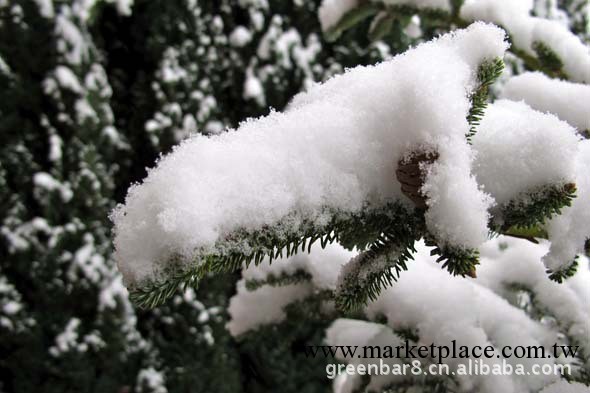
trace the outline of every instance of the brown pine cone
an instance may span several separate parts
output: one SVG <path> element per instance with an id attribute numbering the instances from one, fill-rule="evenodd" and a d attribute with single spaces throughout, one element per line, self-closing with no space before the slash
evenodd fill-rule
<path id="1" fill-rule="evenodd" d="M 409 157 L 400 159 L 396 171 L 396 176 L 401 185 L 401 189 L 404 194 L 413 201 L 416 206 L 421 209 L 427 209 L 426 198 L 420 191 L 424 182 L 426 174 L 426 171 L 420 168 L 421 164 L 433 164 L 439 156 L 437 152 L 430 152 L 418 151 L 410 154 Z"/>

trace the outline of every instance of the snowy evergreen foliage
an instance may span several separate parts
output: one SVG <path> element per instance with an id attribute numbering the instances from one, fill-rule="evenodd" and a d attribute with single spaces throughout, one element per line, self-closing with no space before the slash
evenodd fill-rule
<path id="1" fill-rule="evenodd" d="M 584 98 L 588 90 L 590 53 L 587 46 L 558 21 L 533 15 L 533 2 L 519 4 L 504 2 L 325 1 L 318 13 L 327 37 L 334 41 L 371 19 L 367 34 L 371 40 L 385 40 L 388 34 L 403 35 L 408 42 L 481 19 L 505 27 L 511 44 L 506 44 L 503 30 L 480 22 L 420 46 L 377 66 L 355 68 L 297 95 L 283 111 L 248 120 L 218 136 L 192 136 L 163 158 L 142 183 L 131 188 L 127 200 L 114 211 L 116 260 L 136 304 L 151 307 L 161 303 L 182 287 L 196 287 L 207 274 L 246 269 L 230 305 L 230 331 L 237 336 L 288 320 L 290 305 L 311 302 L 328 320 L 349 315 L 379 323 L 380 327 L 337 319 L 327 333 L 328 345 L 346 345 L 346 339 L 373 345 L 403 339 L 403 329 L 410 329 L 414 341 L 424 344 L 447 342 L 458 336 L 468 345 L 491 343 L 498 346 L 519 342 L 547 346 L 558 337 L 582 347 L 567 389 L 583 392 L 589 382 L 587 291 L 588 261 L 582 254 L 589 236 L 587 174 L 590 169 L 582 101 L 563 107 L 567 91 Z M 440 380 L 382 377 L 362 378 L 340 377 L 334 384 L 335 392 L 374 391 L 401 391 L 412 386 L 427 391 L 536 392 L 560 389 L 559 376 L 490 378 L 469 376 Z M 524 74 L 499 87 L 501 94 L 524 102 L 502 99 L 488 103 L 489 88 L 501 75 L 506 48 L 511 52 L 507 59 L 519 67 L 547 74 Z M 514 289 L 528 295 L 528 302 L 506 302 Z M 331 243 L 339 243 L 346 249 L 325 256 L 320 251 Z M 556 307 L 552 297 L 567 298 L 564 308 Z M 431 262 L 440 262 L 452 275 L 439 271 Z M 539 99 L 538 89 L 553 92 L 544 99 Z M 505 235 L 486 242 L 490 235 Z M 488 273 L 490 263 L 497 273 Z M 556 322 L 547 327 L 547 317 Z"/>

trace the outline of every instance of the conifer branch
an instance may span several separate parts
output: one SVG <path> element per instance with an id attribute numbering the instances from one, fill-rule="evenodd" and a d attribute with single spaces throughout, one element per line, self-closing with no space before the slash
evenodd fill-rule
<path id="1" fill-rule="evenodd" d="M 489 88 L 500 76 L 504 69 L 504 61 L 500 58 L 493 59 L 495 60 L 485 62 L 479 66 L 477 76 L 478 86 L 472 93 L 470 97 L 471 105 L 467 118 L 470 128 L 470 129 L 466 137 L 469 143 L 471 142 L 471 138 L 475 135 L 477 126 L 479 125 L 487 106 L 488 98 Z"/>
<path id="2" fill-rule="evenodd" d="M 356 25 L 362 21 L 378 13 L 380 9 L 379 5 L 371 2 L 366 2 L 353 9 L 346 12 L 338 22 L 324 33 L 325 37 L 328 42 L 332 42 L 338 39 L 343 32 Z"/>
<path id="3" fill-rule="evenodd" d="M 515 199 L 504 205 L 498 217 L 503 221 L 503 222 L 498 232 L 509 234 L 517 228 L 533 228 L 539 225 L 543 225 L 547 219 L 551 218 L 554 214 L 561 214 L 561 209 L 565 207 L 570 206 L 576 195 L 576 186 L 572 183 L 568 183 L 563 185 L 546 186 L 539 189 L 528 192 L 523 196 Z"/>
<path id="4" fill-rule="evenodd" d="M 514 292 L 523 292 L 527 294 L 529 300 L 524 304 L 515 304 L 535 320 L 539 321 L 543 318 L 550 317 L 554 319 L 557 323 L 559 330 L 564 336 L 569 344 L 573 346 L 577 346 L 577 352 L 574 359 L 572 359 L 571 364 L 577 367 L 572 374 L 564 375 L 564 378 L 571 382 L 573 381 L 582 383 L 586 385 L 590 385 L 590 374 L 586 366 L 590 361 L 589 347 L 587 341 L 583 336 L 582 340 L 572 335 L 571 322 L 565 323 L 560 318 L 556 318 L 553 312 L 538 300 L 537 295 L 531 287 L 521 284 L 509 284 L 505 287 Z M 573 265 L 576 261 L 574 260 Z"/>
<path id="5" fill-rule="evenodd" d="M 289 257 L 299 252 L 310 252 L 312 245 L 319 240 L 322 248 L 337 240 L 346 247 L 350 249 L 356 248 L 362 250 L 375 242 L 383 232 L 390 234 L 409 231 L 419 219 L 414 212 L 409 211 L 396 201 L 380 207 L 367 206 L 359 212 L 352 213 L 346 212 L 324 211 L 323 215 L 331 217 L 327 224 L 319 224 L 313 219 L 300 219 L 294 214 L 286 217 L 273 227 L 265 226 L 258 230 L 238 230 L 228 235 L 222 240 L 218 241 L 212 251 L 200 250 L 192 262 L 183 260 L 178 256 L 173 256 L 160 275 L 162 279 L 147 280 L 130 288 L 130 296 L 134 303 L 140 307 L 152 308 L 160 304 L 173 295 L 177 289 L 187 286 L 195 287 L 207 273 L 221 273 L 235 271 L 252 263 L 258 265 L 267 257 L 272 264 L 273 259 Z M 296 227 L 292 222 L 301 222 Z"/>
<path id="6" fill-rule="evenodd" d="M 568 265 L 558 270 L 554 271 L 548 269 L 546 274 L 549 274 L 549 279 L 561 284 L 564 281 L 573 276 L 577 272 L 579 256 L 576 256 L 572 262 Z"/>
<path id="7" fill-rule="evenodd" d="M 379 242 L 374 246 L 353 258 L 343 267 L 339 280 L 339 285 L 335 294 L 335 300 L 337 308 L 343 311 L 354 311 L 364 306 L 370 301 L 374 301 L 385 287 L 390 286 L 398 279 L 402 270 L 407 270 L 407 261 L 412 259 L 411 251 L 416 251 L 413 247 L 414 239 L 404 244 L 392 239 L 383 242 Z"/>
<path id="8" fill-rule="evenodd" d="M 560 58 L 549 46 L 544 43 L 540 41 L 533 42 L 533 49 L 537 55 L 540 70 L 550 76 L 555 77 L 562 79 L 568 79 L 568 78 L 563 69 L 564 65 L 562 60 Z"/>
<path id="9" fill-rule="evenodd" d="M 267 275 L 265 279 L 250 279 L 246 280 L 245 285 L 249 291 L 253 291 L 265 285 L 274 286 L 278 286 L 291 285 L 309 281 L 312 279 L 312 275 L 306 271 L 301 269 L 299 269 L 292 273 L 283 272 L 279 275 L 271 274 Z"/>
<path id="10" fill-rule="evenodd" d="M 326 39 L 331 42 L 336 40 L 347 30 L 359 24 L 374 15 L 378 15 L 379 20 L 374 20 L 368 31 L 370 41 L 382 39 L 388 34 L 392 26 L 386 26 L 387 21 L 392 25 L 401 20 L 406 20 L 415 15 L 419 15 L 423 21 L 428 21 L 432 28 L 451 30 L 453 26 L 463 28 L 469 25 L 468 21 L 462 19 L 459 14 L 462 2 L 453 0 L 451 12 L 434 8 L 420 8 L 410 5 L 386 5 L 367 2 L 347 12 L 336 25 L 324 32 Z M 516 47 L 513 43 L 508 50 L 523 61 L 527 69 L 540 71 L 551 77 L 568 80 L 569 76 L 565 73 L 563 61 L 555 51 L 544 42 L 537 41 L 532 44 L 535 55 L 530 54 L 526 50 Z"/>
<path id="11" fill-rule="evenodd" d="M 465 248 L 465 249 L 455 247 L 443 246 L 439 245 L 431 236 L 425 236 L 425 244 L 428 246 L 434 247 L 431 251 L 431 256 L 438 256 L 436 262 L 438 263 L 443 262 L 442 267 L 447 269 L 454 276 L 458 275 L 463 276 L 476 277 L 476 267 L 479 263 L 479 251 Z"/>
<path id="12" fill-rule="evenodd" d="M 423 212 L 419 210 L 410 212 L 400 205 L 396 205 L 397 217 L 406 216 L 401 220 L 382 220 L 380 228 L 381 232 L 366 249 L 357 243 L 357 248 L 364 251 L 349 261 L 343 268 L 340 274 L 338 287 L 335 294 L 335 301 L 338 308 L 344 311 L 353 311 L 367 304 L 369 300 L 376 300 L 383 289 L 391 285 L 399 278 L 401 271 L 407 270 L 407 261 L 413 259 L 411 253 L 417 251 L 413 248 L 415 241 L 421 238 L 424 231 L 424 221 Z M 367 237 L 362 242 L 366 243 Z M 372 232 L 363 231 L 368 234 Z"/>

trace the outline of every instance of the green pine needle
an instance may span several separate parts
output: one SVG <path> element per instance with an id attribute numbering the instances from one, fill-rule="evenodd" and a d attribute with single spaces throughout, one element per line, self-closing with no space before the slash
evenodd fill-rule
<path id="1" fill-rule="evenodd" d="M 380 11 L 380 7 L 376 4 L 369 2 L 367 2 L 345 13 L 339 21 L 325 32 L 325 37 L 328 42 L 332 42 L 338 39 L 343 32 L 355 26 L 370 17 L 376 14 Z"/>
<path id="2" fill-rule="evenodd" d="M 533 42 L 533 48 L 537 55 L 537 57 L 541 70 L 547 74 L 554 77 L 565 77 L 565 74 L 563 72 L 563 62 L 560 58 L 549 46 L 544 43 L 540 41 Z"/>
<path id="3" fill-rule="evenodd" d="M 256 279 L 247 279 L 245 285 L 247 290 L 253 291 L 265 285 L 274 286 L 280 286 L 296 284 L 304 282 L 310 281 L 312 278 L 311 274 L 303 270 L 300 269 L 291 274 L 283 272 L 279 275 L 269 274 L 264 280 Z"/>
<path id="4" fill-rule="evenodd" d="M 341 278 L 342 282 L 335 294 L 336 307 L 342 311 L 348 312 L 357 310 L 365 305 L 370 301 L 375 301 L 384 288 L 391 286 L 399 277 L 401 272 L 407 270 L 407 262 L 412 259 L 411 251 L 415 252 L 413 238 L 409 238 L 400 243 L 398 239 L 384 238 L 373 245 L 370 249 L 363 252 L 351 260 L 348 264 L 355 264 L 346 273 L 346 277 Z"/>
<path id="5" fill-rule="evenodd" d="M 576 256 L 574 260 L 567 266 L 559 270 L 555 271 L 547 270 L 550 279 L 560 284 L 567 279 L 573 276 L 577 272 L 578 264 L 578 256 Z"/>
<path id="6" fill-rule="evenodd" d="M 504 221 L 498 232 L 503 233 L 511 228 L 530 228 L 544 224 L 546 220 L 556 214 L 560 214 L 563 207 L 570 206 L 576 195 L 576 186 L 572 183 L 568 183 L 563 185 L 557 185 L 545 187 L 529 193 L 510 202 L 504 206 L 500 215 Z"/>
<path id="7" fill-rule="evenodd" d="M 477 126 L 479 125 L 487 106 L 489 88 L 500 76 L 504 69 L 504 62 L 500 57 L 493 60 L 482 63 L 478 70 L 477 77 L 478 85 L 470 96 L 471 106 L 467 116 L 467 120 L 470 126 L 470 130 L 466 136 L 468 142 L 471 142 L 471 138 L 475 135 Z"/>
<path id="8" fill-rule="evenodd" d="M 475 277 L 476 266 L 479 264 L 479 252 L 476 250 L 459 248 L 446 246 L 442 246 L 436 243 L 430 235 L 425 238 L 425 244 L 435 248 L 430 251 L 432 256 L 438 255 L 436 262 L 438 263 L 443 262 L 442 267 L 447 269 L 452 275 L 456 276 L 458 275 L 463 277 L 466 276 Z"/>
<path id="9" fill-rule="evenodd" d="M 146 281 L 130 289 L 130 296 L 133 302 L 140 307 L 151 308 L 161 304 L 173 295 L 178 289 L 188 285 L 195 287 L 207 273 L 219 273 L 235 271 L 252 263 L 258 266 L 266 257 L 271 261 L 280 258 L 287 258 L 299 252 L 310 252 L 312 245 L 319 241 L 322 248 L 335 241 L 350 249 L 364 250 L 378 240 L 383 232 L 393 235 L 399 233 L 407 233 L 419 220 L 415 213 L 409 211 L 399 203 L 395 202 L 376 208 L 367 206 L 358 213 L 335 212 L 326 210 L 323 215 L 331 217 L 328 223 L 319 225 L 312 219 L 298 219 L 295 215 L 289 216 L 273 227 L 265 227 L 258 230 L 237 230 L 217 243 L 213 252 L 198 254 L 194 261 L 181 261 L 178 256 L 173 257 L 165 266 L 171 266 L 162 275 L 163 279 Z M 292 224 L 299 221 L 299 225 Z"/>

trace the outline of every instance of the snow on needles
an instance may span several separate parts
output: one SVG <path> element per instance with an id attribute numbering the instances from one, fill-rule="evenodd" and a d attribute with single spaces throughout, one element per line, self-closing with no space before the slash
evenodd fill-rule
<path id="1" fill-rule="evenodd" d="M 350 11 L 354 9 L 362 3 L 358 0 L 323 0 L 321 6 L 319 7 L 318 14 L 321 25 L 323 31 L 327 31 L 337 25 L 343 17 Z M 452 8 L 450 0 L 372 0 L 373 3 L 380 3 L 389 6 L 411 6 L 419 9 L 434 10 L 440 10 L 450 12 Z"/>
<path id="2" fill-rule="evenodd" d="M 543 259 L 546 266 L 551 270 L 555 271 L 570 264 L 578 253 L 583 253 L 585 243 L 590 237 L 590 140 L 584 140 L 579 143 L 579 152 L 576 157 L 575 170 L 576 177 L 575 181 L 577 188 L 576 197 L 573 201 L 572 205 L 563 209 L 561 215 L 553 216 L 547 226 L 547 230 L 552 243 L 549 252 Z"/>
<path id="3" fill-rule="evenodd" d="M 549 184 L 563 184 L 574 181 L 574 162 L 578 147 L 578 137 L 571 126 L 552 115 L 535 111 L 524 103 L 505 100 L 497 100 L 486 108 L 485 114 L 473 139 L 473 147 L 477 152 L 474 168 L 478 182 L 484 185 L 485 191 L 491 194 L 500 206 L 517 197 L 519 193 L 530 192 Z"/>
<path id="4" fill-rule="evenodd" d="M 346 13 L 355 8 L 359 4 L 358 0 L 323 0 L 318 10 L 318 14 L 321 25 L 323 31 L 326 31 L 331 28 L 335 26 Z"/>
<path id="5" fill-rule="evenodd" d="M 501 236 L 485 242 L 481 249 L 481 264 L 478 268 L 478 279 L 470 279 L 451 276 L 440 267 L 423 242 L 417 242 L 413 261 L 408 262 L 408 269 L 395 284 L 383 291 L 377 300 L 369 303 L 365 308 L 365 316 L 369 321 L 386 318 L 386 325 L 358 320 L 338 319 L 326 330 L 326 345 L 346 345 L 395 346 L 402 340 L 394 331 L 413 330 L 419 336 L 418 345 L 451 345 L 452 340 L 469 347 L 491 345 L 498 349 L 507 346 L 542 346 L 548 350 L 564 334 L 587 351 L 587 338 L 590 333 L 590 287 L 586 284 L 590 278 L 589 260 L 582 256 L 577 274 L 562 284 L 550 281 L 540 260 L 550 244 L 546 241 L 536 244 L 524 240 Z M 333 288 L 333 275 L 324 275 L 315 270 L 317 266 L 322 266 L 322 271 L 338 271 L 353 254 L 344 250 L 336 243 L 322 250 L 316 244 L 309 255 L 279 259 L 269 266 L 267 261 L 244 271 L 235 296 L 231 299 L 229 311 L 231 318 L 228 327 L 233 335 L 239 335 L 265 324 L 281 322 L 286 316 L 283 308 L 320 290 Z M 508 393 L 549 392 L 585 392 L 580 384 L 562 385 L 557 375 L 520 375 L 514 373 L 501 375 L 457 375 L 458 392 Z M 248 292 L 243 284 L 249 279 L 263 280 L 270 274 L 293 273 L 300 268 L 311 274 L 310 281 L 279 287 L 263 286 Z M 568 363 L 572 358 L 494 358 L 480 359 L 491 366 L 505 362 L 514 366 L 521 363 L 527 371 L 535 364 Z M 377 391 L 393 382 L 399 382 L 409 376 L 379 375 L 371 378 L 367 391 Z M 338 393 L 353 392 L 361 376 L 343 376 L 349 380 L 336 381 L 334 391 Z M 380 360 L 338 356 L 339 360 L 354 364 L 370 364 Z M 467 359 L 447 358 L 442 361 L 454 371 Z M 536 311 L 541 311 L 552 317 L 536 320 Z M 386 364 L 399 363 L 404 359 L 388 358 L 383 360 Z M 526 288 L 530 301 L 525 304 L 527 297 L 514 288 Z"/>
<path id="6" fill-rule="evenodd" d="M 235 336 L 256 328 L 262 324 L 281 322 L 285 317 L 284 307 L 296 300 L 304 298 L 313 294 L 315 288 L 335 290 L 340 267 L 347 262 L 355 254 L 336 244 L 329 245 L 323 250 L 316 243 L 311 254 L 298 254 L 292 257 L 278 260 L 271 264 L 267 258 L 258 266 L 251 265 L 242 272 L 242 278 L 237 284 L 237 293 L 230 301 L 228 311 L 232 318 L 228 323 L 227 327 L 231 334 Z M 304 282 L 278 286 L 265 285 L 253 291 L 247 289 L 246 284 L 248 280 L 256 280 L 265 281 L 270 274 L 279 277 L 284 274 L 292 275 L 298 271 L 302 271 L 312 275 L 311 283 Z"/>
<path id="7" fill-rule="evenodd" d="M 131 187 L 124 206 L 119 206 L 112 215 L 115 225 L 115 257 L 128 285 L 158 275 L 169 256 L 178 255 L 190 261 L 198 250 L 212 250 L 216 242 L 237 229 L 255 229 L 274 224 L 293 212 L 306 219 L 318 219 L 326 208 L 357 213 L 366 204 L 380 205 L 393 200 L 407 201 L 395 179 L 396 164 L 407 153 L 418 148 L 437 149 L 440 155 L 436 168 L 428 176 L 432 212 L 447 212 L 431 216 L 430 229 L 443 241 L 452 241 L 455 245 L 473 247 L 485 240 L 487 232 L 487 209 L 491 201 L 478 187 L 470 171 L 472 154 L 464 137 L 469 128 L 466 118 L 470 105 L 468 94 L 475 86 L 475 71 L 482 62 L 503 56 L 506 46 L 504 31 L 494 26 L 476 22 L 468 28 L 445 35 L 376 66 L 357 67 L 297 96 L 285 112 L 245 121 L 237 130 L 210 137 L 197 135 L 187 140 L 162 159 L 142 184 Z M 470 202 L 464 206 L 451 199 L 457 194 L 445 192 L 454 187 Z"/>
<path id="8" fill-rule="evenodd" d="M 535 55 L 535 47 L 536 43 L 542 43 L 556 53 L 562 62 L 565 73 L 573 80 L 577 82 L 590 82 L 590 50 L 580 39 L 559 22 L 531 16 L 531 12 L 533 8 L 533 0 L 466 0 L 460 10 L 460 17 L 468 21 L 474 21 L 479 20 L 498 24 L 507 30 L 516 48 L 524 51 L 530 55 Z"/>
<path id="9" fill-rule="evenodd" d="M 535 109 L 540 111 L 553 113 L 561 119 L 566 121 L 581 132 L 588 130 L 590 131 L 590 115 L 589 111 L 590 95 L 590 86 L 583 84 L 573 83 L 556 79 L 552 79 L 539 72 L 529 72 L 510 78 L 504 86 L 501 93 L 502 97 L 517 101 L 522 100 Z"/>

